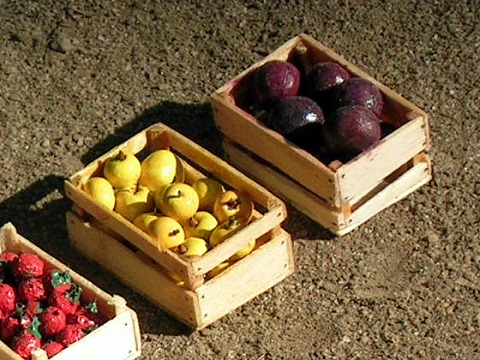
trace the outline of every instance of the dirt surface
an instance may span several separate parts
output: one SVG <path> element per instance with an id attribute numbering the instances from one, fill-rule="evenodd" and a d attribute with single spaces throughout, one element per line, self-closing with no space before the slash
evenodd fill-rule
<path id="1" fill-rule="evenodd" d="M 479 142 L 479 115 L 480 7 L 478 1 L 332 1 L 60 1 L 0 0 L 0 223 L 13 222 L 18 231 L 110 293 L 121 294 L 138 313 L 142 332 L 142 359 L 480 359 L 480 331 Z M 63 180 L 87 163 L 150 124 L 162 121 L 220 156 L 220 137 L 215 129 L 208 99 L 210 93 L 284 42 L 304 31 L 342 54 L 431 114 L 435 180 L 341 238 L 332 237 L 327 231 L 290 207 L 285 227 L 295 239 L 296 274 L 200 332 L 193 332 L 74 252 L 69 245 L 64 214 L 72 204 L 62 196 Z"/>

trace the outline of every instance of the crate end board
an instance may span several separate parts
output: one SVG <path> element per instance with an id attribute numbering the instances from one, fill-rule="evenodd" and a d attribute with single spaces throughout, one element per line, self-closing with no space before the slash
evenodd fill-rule
<path id="1" fill-rule="evenodd" d="M 66 265 L 61 262 L 18 233 L 13 223 L 6 223 L 0 229 L 0 252 L 9 251 L 20 253 L 33 253 L 37 255 L 44 261 L 48 268 L 54 268 L 64 272 L 68 271 L 73 282 L 77 284 L 83 289 L 81 301 L 85 304 L 95 299 L 100 312 L 109 318 L 106 322 L 77 342 L 66 348 L 52 358 L 56 360 L 90 357 L 111 360 L 133 360 L 141 355 L 141 338 L 137 314 L 127 306 L 126 300 L 117 295 L 109 295 Z M 0 359 L 22 359 L 5 344 L 0 341 Z M 45 351 L 38 349 L 32 356 L 32 360 L 42 360 L 47 359 Z M 118 340 L 123 346 L 117 345 Z"/>
<path id="2" fill-rule="evenodd" d="M 198 330 L 211 324 L 223 316 L 284 279 L 294 271 L 294 262 L 292 242 L 290 236 L 285 231 L 275 232 L 273 238 L 267 241 L 248 256 L 232 265 L 219 275 L 206 282 L 195 290 L 190 290 L 180 286 L 166 274 L 164 270 L 139 251 L 136 252 L 84 220 L 74 213 L 68 212 L 67 217 L 69 235 L 73 246 L 77 251 L 101 266 L 170 315 L 193 329 Z M 266 274 L 257 274 L 260 279 L 251 284 L 241 279 L 245 274 L 249 274 L 249 280 L 256 268 L 251 266 L 251 259 L 270 259 L 274 256 L 277 266 Z M 248 291 L 240 292 L 235 291 L 228 302 L 221 302 L 224 291 L 230 292 L 233 279 Z M 110 256 L 105 256 L 104 251 L 105 247 L 109 249 Z M 212 309 L 210 303 L 218 304 L 220 300 L 222 306 L 216 306 Z M 123 265 L 127 262 L 131 265 L 127 268 Z M 225 278 L 231 279 L 225 284 Z"/>

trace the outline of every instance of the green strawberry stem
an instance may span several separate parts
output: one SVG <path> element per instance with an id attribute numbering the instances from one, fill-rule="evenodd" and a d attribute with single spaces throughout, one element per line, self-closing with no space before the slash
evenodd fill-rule
<path id="1" fill-rule="evenodd" d="M 51 283 L 54 288 L 58 288 L 60 285 L 65 284 L 70 284 L 71 282 L 71 276 L 68 270 L 64 272 L 56 269 L 52 270 L 52 274 Z"/>

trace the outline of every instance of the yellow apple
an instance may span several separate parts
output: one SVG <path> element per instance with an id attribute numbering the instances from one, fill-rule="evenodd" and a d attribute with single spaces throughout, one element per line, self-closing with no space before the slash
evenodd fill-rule
<path id="1" fill-rule="evenodd" d="M 185 233 L 187 237 L 199 237 L 208 240 L 213 230 L 217 227 L 218 223 L 217 219 L 210 213 L 206 211 L 197 211 L 193 216 L 189 218 L 182 224 L 184 228 Z"/>
<path id="2" fill-rule="evenodd" d="M 231 256 L 229 260 L 235 261 L 240 259 L 251 253 L 254 248 L 256 244 L 256 240 L 254 239 L 250 241 L 244 247 L 239 250 L 233 255 Z"/>
<path id="3" fill-rule="evenodd" d="M 105 206 L 113 211 L 115 204 L 115 193 L 113 188 L 110 182 L 106 179 L 102 177 L 92 177 L 87 180 L 84 186 L 84 190 L 97 201 Z"/>
<path id="4" fill-rule="evenodd" d="M 139 215 L 143 213 L 150 212 L 154 210 L 154 201 L 149 189 L 145 187 L 140 187 L 137 191 L 125 190 L 118 191 L 115 197 L 116 201 L 115 208 L 114 210 L 130 221 L 133 222 L 135 218 Z"/>
<path id="5" fill-rule="evenodd" d="M 238 219 L 241 219 L 242 222 L 247 223 L 251 220 L 253 213 L 254 208 L 253 201 L 246 195 L 239 192 L 235 190 L 227 190 L 221 194 L 216 200 L 214 204 L 213 210 L 213 214 L 217 219 L 219 223 L 227 221 L 230 217 L 234 216 Z"/>
<path id="6" fill-rule="evenodd" d="M 160 215 L 154 212 L 145 212 L 147 213 L 142 213 L 135 217 L 134 222 L 133 220 L 134 225 L 135 225 L 143 231 L 147 233 L 149 232 L 148 227 L 151 221 L 157 219 Z"/>
<path id="7" fill-rule="evenodd" d="M 218 181 L 212 178 L 200 178 L 192 183 L 192 186 L 195 190 L 199 196 L 199 209 L 211 212 L 213 211 L 213 207 L 216 200 L 224 191 L 223 185 Z"/>
<path id="8" fill-rule="evenodd" d="M 211 234 L 209 239 L 209 243 L 212 248 L 216 246 L 222 242 L 228 237 L 232 235 L 241 229 L 246 225 L 234 217 L 231 217 L 231 218 L 224 222 L 220 224 L 215 228 Z"/>
<path id="9" fill-rule="evenodd" d="M 162 190 L 166 185 L 170 184 L 174 181 L 177 170 L 177 160 L 174 154 L 170 150 L 164 149 L 152 151 L 141 163 L 141 174 L 139 182 L 144 186 L 148 187 L 152 191 L 156 192 Z"/>
<path id="10" fill-rule="evenodd" d="M 184 243 L 179 246 L 179 253 L 185 256 L 200 256 L 206 253 L 208 250 L 207 242 L 204 239 L 196 237 L 187 237 Z"/>
<path id="11" fill-rule="evenodd" d="M 185 241 L 185 236 L 184 231 L 180 223 L 174 219 L 170 217 L 166 216 L 160 216 L 157 218 L 150 222 L 148 226 L 148 232 L 151 237 L 157 242 L 158 248 L 162 251 L 166 249 L 170 249 L 177 246 L 181 244 Z"/>
<path id="12" fill-rule="evenodd" d="M 221 263 L 215 267 L 207 273 L 207 278 L 210 279 L 218 275 L 231 265 L 231 263 L 227 261 Z"/>
<path id="13" fill-rule="evenodd" d="M 120 151 L 116 156 L 109 158 L 105 162 L 103 172 L 104 177 L 110 182 L 115 189 L 134 188 L 136 186 L 141 174 L 141 163 L 135 155 L 127 153 L 123 151 Z"/>
<path id="14" fill-rule="evenodd" d="M 185 183 L 176 182 L 166 186 L 163 190 L 155 194 L 155 203 L 156 205 L 164 215 L 171 217 L 182 223 L 189 218 L 190 218 L 197 212 L 199 205 L 199 199 L 197 194 L 193 187 Z"/>

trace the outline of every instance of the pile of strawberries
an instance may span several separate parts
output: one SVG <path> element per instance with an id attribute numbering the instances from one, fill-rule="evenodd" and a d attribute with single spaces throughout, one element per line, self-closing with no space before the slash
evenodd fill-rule
<path id="1" fill-rule="evenodd" d="M 7 251 L 0 254 L 0 340 L 7 344 L 24 359 L 31 359 L 32 351 L 42 347 L 50 358 L 66 347 L 79 340 L 103 323 L 97 311 L 96 302 L 85 304 L 80 304 L 81 287 L 71 281 L 70 273 L 50 268 L 40 257 L 32 253 L 15 253 Z"/>

